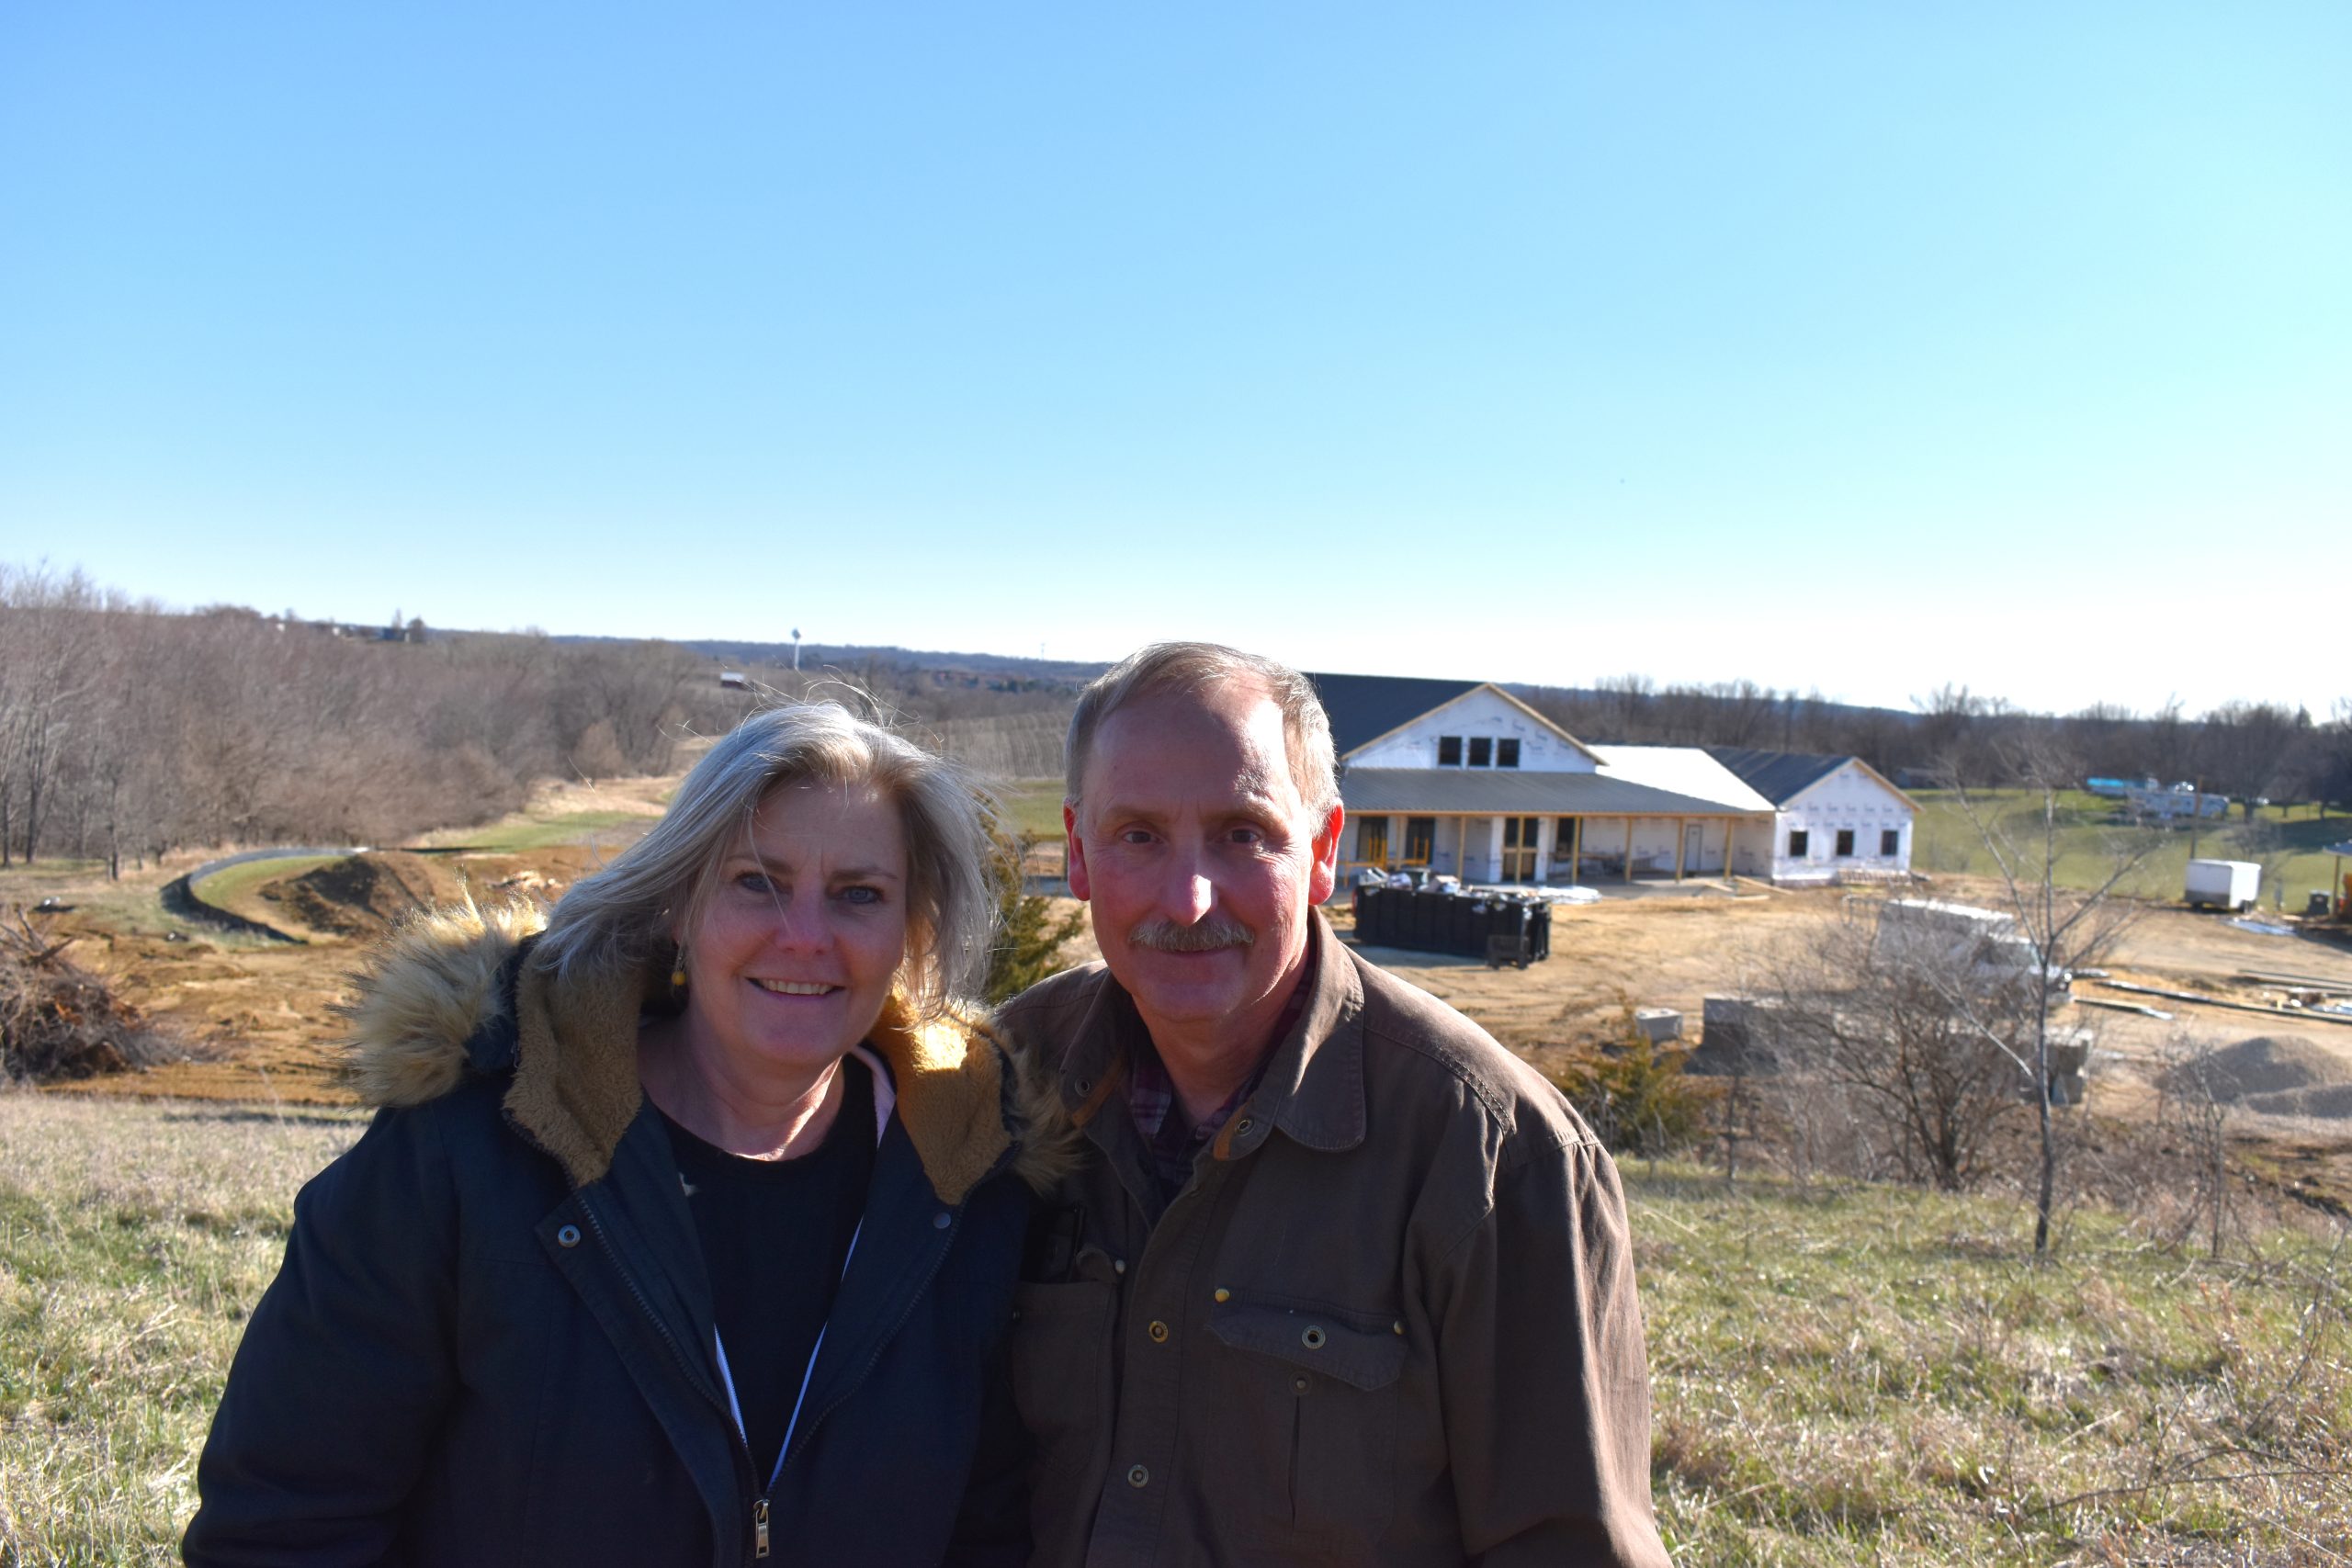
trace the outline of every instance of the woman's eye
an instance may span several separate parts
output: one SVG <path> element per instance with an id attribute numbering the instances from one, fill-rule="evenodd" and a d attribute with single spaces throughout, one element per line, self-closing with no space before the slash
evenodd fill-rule
<path id="1" fill-rule="evenodd" d="M 882 901 L 883 895 L 879 888 L 865 885 L 856 885 L 841 889 L 837 897 L 843 902 L 854 905 L 873 905 Z"/>
<path id="2" fill-rule="evenodd" d="M 747 892 L 761 895 L 772 895 L 777 890 L 775 882 L 767 874 L 758 872 L 747 872 L 739 874 L 734 880 L 736 886 Z"/>

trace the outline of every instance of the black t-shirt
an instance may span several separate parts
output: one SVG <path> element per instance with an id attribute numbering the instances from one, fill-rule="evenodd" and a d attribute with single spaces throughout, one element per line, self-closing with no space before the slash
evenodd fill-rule
<path id="1" fill-rule="evenodd" d="M 854 1055 L 842 1060 L 842 1099 L 831 1126 L 817 1149 L 787 1160 L 755 1160 L 718 1149 L 664 1116 L 701 1247 L 716 1314 L 759 1484 L 764 1489 L 779 1456 L 803 1380 L 831 1304 L 865 1206 L 876 1148 L 873 1084 L 868 1067 Z"/>

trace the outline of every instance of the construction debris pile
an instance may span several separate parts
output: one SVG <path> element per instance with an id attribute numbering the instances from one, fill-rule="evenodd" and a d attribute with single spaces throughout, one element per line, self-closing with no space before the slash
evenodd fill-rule
<path id="1" fill-rule="evenodd" d="M 35 1084 L 83 1078 L 200 1057 L 205 1050 L 170 1028 L 151 1023 L 114 996 L 106 982 L 62 955 L 73 938 L 52 940 L 35 928 L 21 909 L 0 916 L 0 1083 Z"/>

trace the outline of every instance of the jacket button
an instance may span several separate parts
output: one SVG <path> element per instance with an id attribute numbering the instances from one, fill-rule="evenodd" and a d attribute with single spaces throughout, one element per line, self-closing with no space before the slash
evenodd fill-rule
<path id="1" fill-rule="evenodd" d="M 1163 1343 L 1168 1339 L 1170 1331 L 1164 1321 L 1155 1320 L 1149 1324 L 1148 1331 L 1149 1337 L 1156 1343 Z"/>
<path id="2" fill-rule="evenodd" d="M 1229 1289 L 1220 1287 L 1215 1290 L 1213 1296 L 1214 1301 L 1219 1303 L 1224 1303 L 1230 1301 L 1231 1295 Z"/>
<path id="3" fill-rule="evenodd" d="M 556 1239 L 560 1247 L 570 1248 L 577 1246 L 581 1238 L 581 1233 L 577 1226 L 567 1224 L 560 1228 L 556 1235 Z"/>
<path id="4" fill-rule="evenodd" d="M 1139 1464 L 1131 1468 L 1125 1475 L 1130 1485 L 1139 1489 L 1148 1485 L 1149 1478 L 1148 1470 L 1144 1466 Z"/>
<path id="5" fill-rule="evenodd" d="M 933 1224 L 935 1229 L 944 1230 L 949 1228 L 952 1224 L 952 1216 L 946 1212 L 942 1211 L 934 1215 Z"/>
<path id="6" fill-rule="evenodd" d="M 1325 1345 L 1327 1337 L 1325 1331 L 1319 1326 L 1310 1325 L 1304 1330 L 1301 1337 L 1303 1345 L 1311 1349 L 1319 1349 Z"/>

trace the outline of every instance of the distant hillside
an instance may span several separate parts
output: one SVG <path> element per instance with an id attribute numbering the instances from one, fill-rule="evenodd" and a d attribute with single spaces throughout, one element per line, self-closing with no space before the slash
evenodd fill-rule
<path id="1" fill-rule="evenodd" d="M 800 645 L 800 666 L 805 671 L 832 667 L 853 669 L 871 661 L 909 670 L 954 671 L 984 676 L 1005 676 L 1049 684 L 1081 685 L 1110 667 L 1104 662 L 1055 660 L 985 652 L 912 650 L 894 646 L 826 645 L 810 642 Z M 674 645 L 726 664 L 790 667 L 793 662 L 794 644 L 718 639 L 677 640 Z M 639 640 L 585 636 L 560 636 L 550 640 L 571 644 L 615 643 Z"/>

